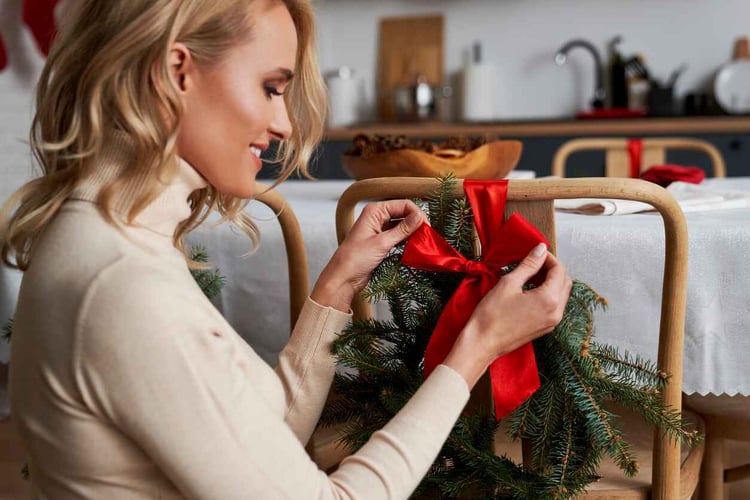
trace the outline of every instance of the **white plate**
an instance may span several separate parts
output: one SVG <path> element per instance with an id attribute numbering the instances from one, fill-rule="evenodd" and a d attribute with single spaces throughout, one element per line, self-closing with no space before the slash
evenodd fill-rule
<path id="1" fill-rule="evenodd" d="M 714 84 L 714 92 L 716 100 L 723 110 L 729 113 L 736 114 L 741 114 L 750 113 L 750 60 L 738 60 L 730 63 L 722 67 L 715 77 Z"/>

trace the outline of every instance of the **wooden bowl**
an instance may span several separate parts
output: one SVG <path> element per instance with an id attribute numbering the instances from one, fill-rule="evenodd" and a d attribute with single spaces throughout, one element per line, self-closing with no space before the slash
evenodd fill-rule
<path id="1" fill-rule="evenodd" d="M 523 147 L 521 141 L 493 141 L 467 153 L 454 150 L 439 150 L 435 155 L 423 151 L 406 149 L 379 153 L 366 157 L 347 155 L 342 155 L 342 165 L 347 174 L 357 180 L 368 178 L 401 176 L 414 177 L 438 177 L 450 171 L 458 178 L 471 179 L 502 179 L 516 166 L 520 158 Z"/>

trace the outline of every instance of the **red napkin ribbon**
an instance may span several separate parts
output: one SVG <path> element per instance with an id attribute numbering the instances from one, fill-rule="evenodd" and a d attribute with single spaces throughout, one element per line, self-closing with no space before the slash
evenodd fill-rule
<path id="1" fill-rule="evenodd" d="M 679 181 L 697 184 L 701 183 L 705 177 L 705 172 L 701 169 L 697 167 L 688 167 L 668 164 L 664 165 L 653 166 L 641 174 L 640 178 L 660 185 L 665 188 L 674 181 Z"/>
<path id="2" fill-rule="evenodd" d="M 642 153 L 643 149 L 643 143 L 641 139 L 628 139 L 627 145 L 630 161 L 630 178 L 638 178 L 640 174 Z"/>
<path id="3" fill-rule="evenodd" d="M 401 263 L 423 270 L 437 272 L 458 272 L 466 275 L 445 307 L 427 346 L 424 363 L 425 378 L 443 361 L 450 351 L 456 339 L 479 302 L 499 281 L 503 267 L 521 260 L 540 242 L 548 243 L 544 235 L 519 214 L 513 214 L 504 222 L 505 205 L 507 196 L 507 180 L 482 181 L 478 180 L 464 180 L 463 188 L 474 213 L 474 221 L 481 245 L 483 255 L 479 262 L 467 259 L 451 246 L 431 226 L 424 224 L 410 238 L 406 245 Z M 496 418 L 501 419 L 512 411 L 538 389 L 540 382 L 532 344 L 529 343 L 497 359 L 490 365 L 490 373 Z"/>

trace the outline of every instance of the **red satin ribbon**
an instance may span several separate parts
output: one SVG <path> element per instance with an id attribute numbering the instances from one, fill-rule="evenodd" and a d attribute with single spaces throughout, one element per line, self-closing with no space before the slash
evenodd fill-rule
<path id="1" fill-rule="evenodd" d="M 402 259 L 402 264 L 428 271 L 466 273 L 465 277 L 445 307 L 426 349 L 424 375 L 428 376 L 434 368 L 444 360 L 476 306 L 488 291 L 493 288 L 500 278 L 501 268 L 521 260 L 540 242 L 548 243 L 545 237 L 530 223 L 519 214 L 513 214 L 504 222 L 505 205 L 507 194 L 507 180 L 486 181 L 464 180 L 464 190 L 474 212 L 474 221 L 484 254 L 479 262 L 467 259 L 450 246 L 431 226 L 424 224 L 410 238 L 406 245 Z M 538 388 L 540 384 L 532 343 L 528 343 L 518 349 L 495 360 L 490 367 L 490 373 L 496 416 L 498 420 L 514 410 Z"/>
<path id="2" fill-rule="evenodd" d="M 638 178 L 640 174 L 643 148 L 643 143 L 641 139 L 628 139 L 627 145 L 630 161 L 630 178 Z"/>

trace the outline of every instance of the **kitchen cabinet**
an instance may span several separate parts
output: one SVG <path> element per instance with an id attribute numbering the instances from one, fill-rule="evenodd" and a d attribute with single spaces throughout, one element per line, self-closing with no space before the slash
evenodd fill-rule
<path id="1" fill-rule="evenodd" d="M 374 134 L 401 134 L 411 137 L 428 138 L 438 142 L 452 135 L 477 135 L 490 134 L 499 138 L 521 140 L 524 144 L 524 152 L 516 169 L 533 170 L 539 176 L 550 175 L 552 156 L 563 143 L 573 138 L 599 136 L 649 137 L 664 136 L 679 136 L 700 138 L 714 144 L 724 156 L 728 176 L 750 176 L 750 116 L 723 116 L 719 117 L 688 117 L 611 120 L 547 120 L 482 124 L 371 124 L 327 131 L 325 138 L 311 167 L 311 171 L 317 178 L 326 179 L 348 178 L 341 166 L 340 155 L 351 147 L 351 140 L 357 133 Z M 603 176 L 604 153 L 586 152 L 571 156 L 567 171 L 569 176 Z M 669 163 L 709 168 L 708 158 L 698 152 L 670 152 L 667 159 Z M 269 177 L 273 173 L 263 172 Z"/>

